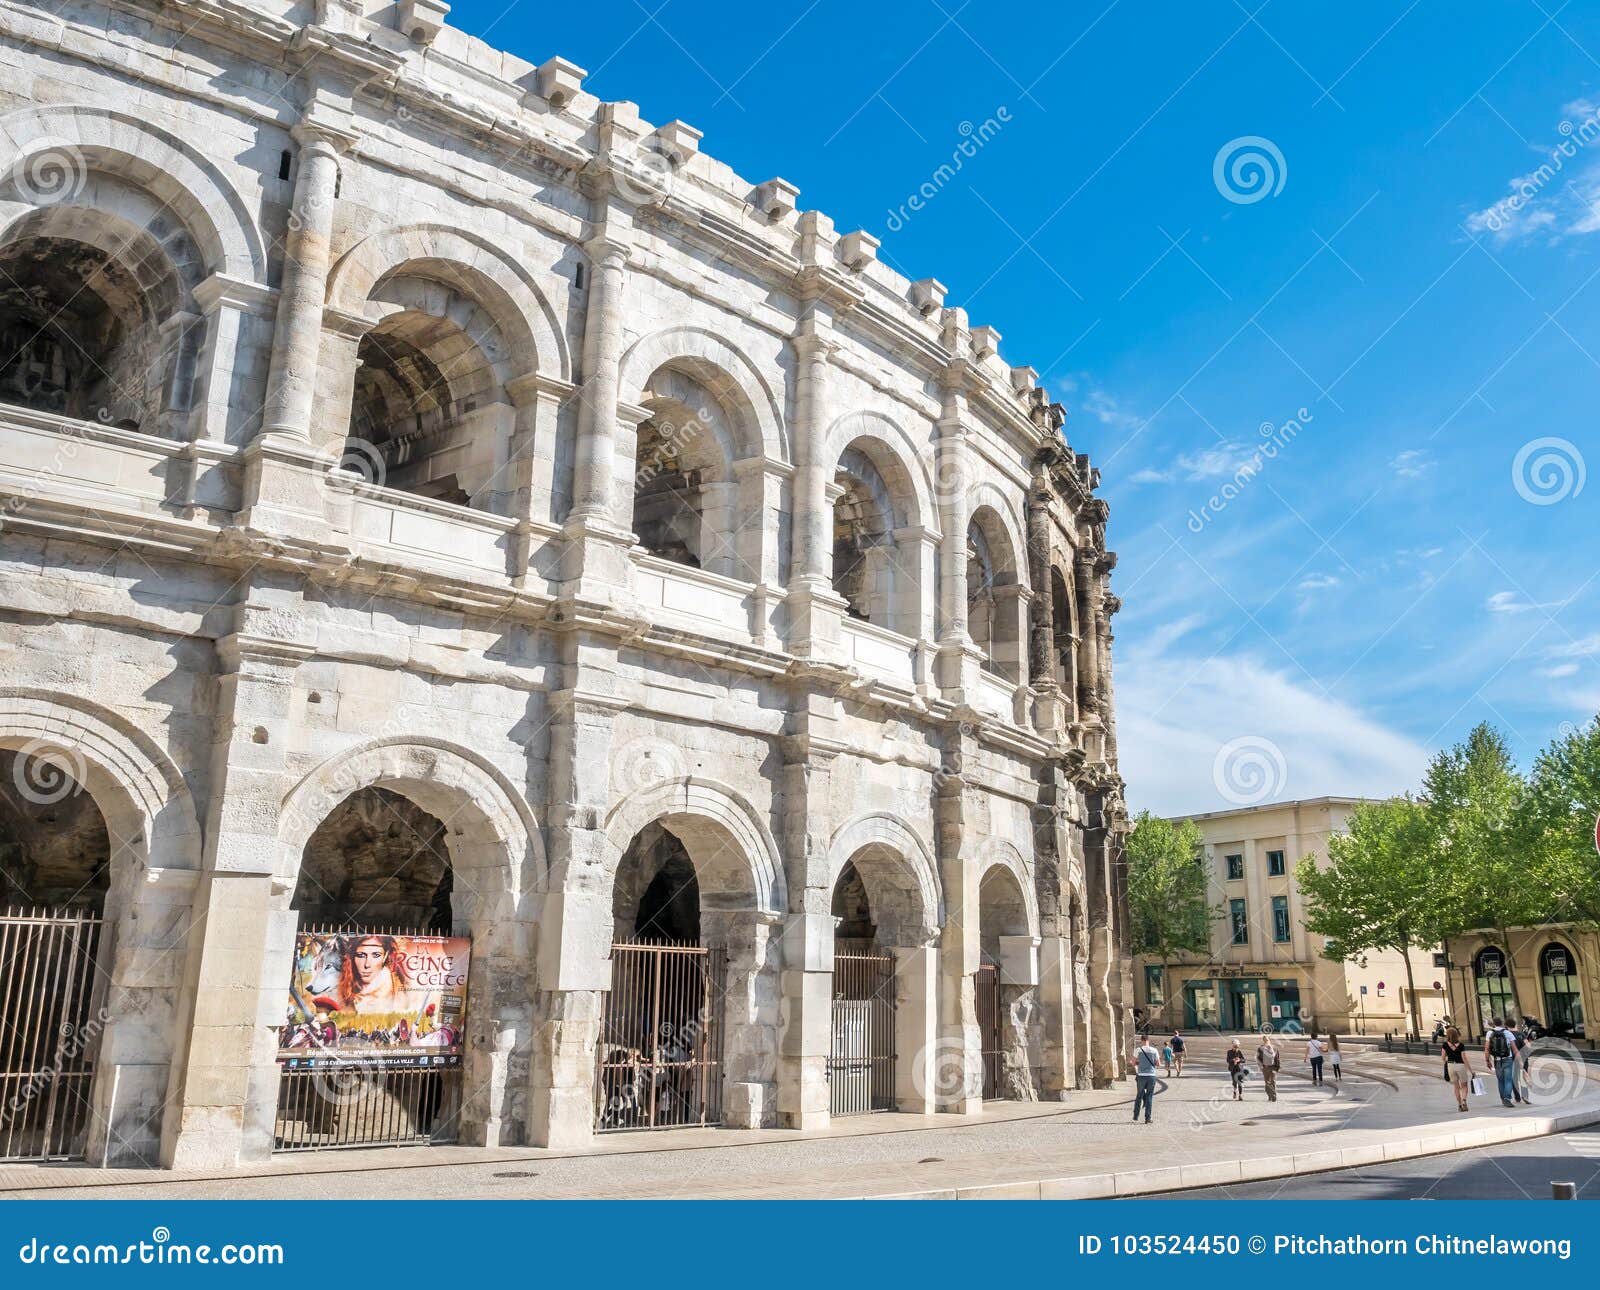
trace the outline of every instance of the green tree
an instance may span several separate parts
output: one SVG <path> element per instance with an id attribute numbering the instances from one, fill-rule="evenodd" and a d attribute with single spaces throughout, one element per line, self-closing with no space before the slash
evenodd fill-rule
<path id="1" fill-rule="evenodd" d="M 1176 825 L 1143 811 L 1137 816 L 1124 844 L 1128 868 L 1128 901 L 1133 952 L 1155 959 L 1161 970 L 1164 1012 L 1168 1004 L 1168 969 L 1172 960 L 1186 954 L 1204 954 L 1210 949 L 1210 926 L 1221 907 L 1208 904 L 1208 876 L 1203 862 L 1202 839 L 1198 826 L 1188 819 Z"/>
<path id="2" fill-rule="evenodd" d="M 1533 845 L 1532 828 L 1526 811 L 1529 787 L 1514 765 L 1504 737 L 1486 722 L 1472 729 L 1464 741 L 1437 754 L 1423 779 L 1427 808 L 1438 843 L 1437 865 L 1440 888 L 1441 930 L 1447 936 L 1482 930 L 1494 932 L 1502 948 L 1518 1013 L 1525 1016 L 1509 930 L 1545 922 L 1559 903 L 1560 872 L 1545 852 Z"/>
<path id="3" fill-rule="evenodd" d="M 1326 940 L 1321 955 L 1336 962 L 1356 959 L 1368 951 L 1390 949 L 1402 954 L 1411 1002 L 1413 1033 L 1421 1034 L 1420 1009 L 1410 957 L 1412 949 L 1426 949 L 1439 941 L 1439 888 L 1434 878 L 1435 832 L 1426 807 L 1409 797 L 1357 804 L 1349 813 L 1347 834 L 1330 837 L 1326 862 L 1319 865 L 1315 856 L 1304 857 L 1297 866 L 1295 878 L 1305 902 L 1305 927 Z"/>
<path id="4" fill-rule="evenodd" d="M 1600 716 L 1581 728 L 1556 738 L 1536 759 L 1530 778 L 1525 813 L 1526 848 L 1540 857 L 1548 868 L 1554 915 L 1565 921 L 1600 925 L 1600 853 L 1596 850 L 1595 832 L 1600 810 Z"/>

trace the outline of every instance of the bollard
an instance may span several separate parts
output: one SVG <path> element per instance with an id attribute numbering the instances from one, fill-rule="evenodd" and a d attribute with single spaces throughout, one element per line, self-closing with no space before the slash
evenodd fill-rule
<path id="1" fill-rule="evenodd" d="M 1552 1181 L 1551 1186 L 1553 1200 L 1575 1200 L 1577 1196 L 1577 1185 L 1573 1182 L 1560 1182 Z"/>

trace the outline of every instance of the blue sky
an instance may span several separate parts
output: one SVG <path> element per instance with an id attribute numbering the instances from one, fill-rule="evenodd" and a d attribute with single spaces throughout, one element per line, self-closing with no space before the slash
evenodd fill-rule
<path id="1" fill-rule="evenodd" d="M 1600 3 L 1528 0 L 1493 3 L 1109 3 L 1035 5 L 925 0 L 878 6 L 832 0 L 773 6 L 682 0 L 594 0 L 575 7 L 457 0 L 451 22 L 536 62 L 557 52 L 588 68 L 593 93 L 636 101 L 649 121 L 682 118 L 705 132 L 703 147 L 754 182 L 778 174 L 801 186 L 801 204 L 883 238 L 881 257 L 912 277 L 938 276 L 976 324 L 996 326 L 1008 361 L 1032 364 L 1069 410 L 1068 439 L 1102 468 L 1117 551 L 1116 663 L 1123 766 L 1132 805 L 1167 813 L 1329 793 L 1383 794 L 1414 788 L 1427 756 L 1485 718 L 1504 728 L 1524 764 L 1559 728 L 1600 710 L 1600 479 L 1577 486 L 1600 457 Z M 922 210 L 893 216 L 967 135 L 992 119 L 1000 128 Z M 1207 506 L 1245 461 L 1260 467 L 1222 507 Z"/>

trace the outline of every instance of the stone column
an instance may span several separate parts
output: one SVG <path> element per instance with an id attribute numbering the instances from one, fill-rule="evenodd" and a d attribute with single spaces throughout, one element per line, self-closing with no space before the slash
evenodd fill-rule
<path id="1" fill-rule="evenodd" d="M 174 1058 L 181 1070 L 172 1088 L 177 1107 L 166 1118 L 162 1163 L 175 1168 L 225 1167 L 270 1156 L 278 1079 L 278 1030 L 284 1022 L 297 916 L 287 908 L 293 892 L 274 891 L 294 673 L 311 649 L 250 631 L 293 612 L 299 596 L 288 588 L 252 588 L 250 604 L 237 612 L 238 630 L 218 643 L 221 671 L 210 773 L 205 856 L 194 905 L 196 924 L 190 935 L 185 994 L 193 1001 L 193 1022 L 185 1048 Z"/>
<path id="2" fill-rule="evenodd" d="M 562 641 L 567 688 L 550 695 L 551 714 L 548 828 L 550 883 L 539 922 L 537 983 L 545 1015 L 534 1042 L 529 1134 L 534 1145 L 568 1147 L 586 1145 L 593 1133 L 595 1062 L 604 992 L 610 988 L 613 923 L 608 881 L 618 860 L 603 828 L 609 806 L 613 718 L 625 700 L 618 692 L 614 642 L 579 630 Z"/>
<path id="3" fill-rule="evenodd" d="M 340 153 L 353 141 L 351 134 L 319 122 L 305 121 L 291 131 L 300 149 L 279 297 L 276 325 L 262 432 L 309 440 L 328 274 L 331 264 L 331 242 Z"/>
<path id="4" fill-rule="evenodd" d="M 896 1109 L 900 1112 L 927 1115 L 940 1109 L 936 1097 L 939 1013 L 939 951 L 934 945 L 894 946 L 896 999 L 895 1030 L 896 1057 L 895 1086 Z"/>
<path id="5" fill-rule="evenodd" d="M 1036 470 L 1026 501 L 1027 549 L 1028 578 L 1032 593 L 1027 629 L 1028 680 L 1034 696 L 1032 719 L 1036 729 L 1048 736 L 1059 736 L 1065 732 L 1068 709 L 1057 674 L 1057 661 L 1054 637 L 1056 612 L 1050 557 L 1053 524 L 1051 509 L 1053 495 L 1043 468 Z"/>
<path id="6" fill-rule="evenodd" d="M 196 365 L 193 430 L 193 439 L 234 444 L 246 442 L 259 430 L 258 414 L 260 387 L 248 383 L 255 366 L 249 359 L 270 330 L 270 321 L 277 313 L 277 292 L 255 283 L 214 274 L 197 285 L 192 294 L 205 322 L 204 338 Z"/>
<path id="7" fill-rule="evenodd" d="M 626 283 L 625 269 L 631 250 L 626 242 L 602 234 L 584 245 L 592 265 L 583 343 L 584 380 L 581 394 L 579 432 L 574 462 L 573 508 L 568 518 L 568 527 L 616 529 L 615 467 L 618 405 L 620 400 L 619 367 L 623 346 L 623 312 Z"/>
<path id="8" fill-rule="evenodd" d="M 1101 600 L 1093 553 L 1080 550 L 1074 566 L 1075 590 L 1078 612 L 1076 662 L 1078 674 L 1076 720 L 1084 728 L 1083 743 L 1085 754 L 1091 762 L 1102 760 L 1104 743 L 1100 717 L 1100 683 L 1098 619 Z"/>
<path id="9" fill-rule="evenodd" d="M 813 1129 L 826 1127 L 830 1116 L 826 1063 L 831 1041 L 834 934 L 828 812 L 834 754 L 819 750 L 816 744 L 837 726 L 838 702 L 831 696 L 801 690 L 790 718 L 791 733 L 784 741 L 781 843 L 790 903 L 789 917 L 784 929 L 778 1100 L 779 1120 L 786 1128 Z"/>
<path id="10" fill-rule="evenodd" d="M 1116 937 L 1115 892 L 1108 845 L 1103 790 L 1095 789 L 1088 794 L 1089 827 L 1085 830 L 1084 845 L 1089 927 L 1088 967 L 1092 1020 L 1090 1040 L 1094 1087 L 1105 1087 L 1120 1077 L 1124 1060 L 1119 1046 L 1122 1036 L 1114 1003 L 1115 975 L 1119 970 Z"/>
<path id="11" fill-rule="evenodd" d="M 792 343 L 797 355 L 795 374 L 795 412 L 791 444 L 795 462 L 791 532 L 791 564 L 788 595 L 790 652 L 799 655 L 832 662 L 839 657 L 841 624 L 845 606 L 832 585 L 832 506 L 828 496 L 836 463 L 828 458 L 827 433 L 830 409 L 827 388 L 829 360 L 836 347 L 827 330 L 827 315 L 815 302 Z"/>
<path id="12" fill-rule="evenodd" d="M 939 775 L 935 805 L 936 854 L 946 905 L 946 920 L 939 942 L 940 999 L 936 1097 L 941 1111 L 970 1115 L 982 1110 L 983 1068 L 973 975 L 980 964 L 979 883 L 976 867 L 967 856 L 976 839 L 978 790 L 968 785 L 963 770 L 976 750 L 976 739 L 955 728 L 948 733 L 943 767 Z"/>
<path id="13" fill-rule="evenodd" d="M 946 376 L 936 449 L 936 495 L 941 535 L 939 554 L 939 632 L 938 677 L 943 696 L 952 703 L 972 705 L 983 657 L 969 635 L 967 599 L 967 534 L 970 518 L 970 492 L 973 478 L 968 446 L 967 363 L 955 362 Z M 964 329 L 955 334 L 965 339 Z M 961 315 L 957 309 L 946 313 Z"/>

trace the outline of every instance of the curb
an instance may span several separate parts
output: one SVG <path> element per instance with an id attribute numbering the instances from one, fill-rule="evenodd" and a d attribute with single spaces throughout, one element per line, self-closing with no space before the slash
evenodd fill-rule
<path id="1" fill-rule="evenodd" d="M 880 1200 L 1058 1200 L 1109 1199 L 1287 1178 L 1474 1149 L 1505 1142 L 1552 1135 L 1600 1123 L 1600 1107 L 1561 1115 L 1526 1118 L 1455 1132 L 1304 1153 L 1122 1172 L 857 1197 Z"/>

